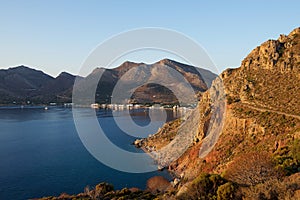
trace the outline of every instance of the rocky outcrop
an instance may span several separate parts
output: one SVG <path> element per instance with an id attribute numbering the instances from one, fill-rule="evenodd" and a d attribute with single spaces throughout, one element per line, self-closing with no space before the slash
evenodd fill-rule
<path id="1" fill-rule="evenodd" d="M 243 61 L 241 67 L 249 70 L 252 69 L 261 69 L 278 70 L 282 72 L 287 72 L 292 71 L 296 73 L 300 73 L 300 66 L 299 68 L 300 60 L 300 28 L 296 28 L 288 35 L 282 35 L 276 40 L 269 40 L 253 50 Z"/>
<path id="2" fill-rule="evenodd" d="M 288 36 L 281 35 L 278 40 L 269 40 L 253 50 L 242 62 L 241 67 L 236 69 L 229 69 L 224 71 L 221 75 L 224 82 L 227 99 L 229 104 L 239 102 L 251 104 L 261 107 L 299 115 L 300 113 L 299 101 L 300 77 L 300 29 L 296 27 Z"/>

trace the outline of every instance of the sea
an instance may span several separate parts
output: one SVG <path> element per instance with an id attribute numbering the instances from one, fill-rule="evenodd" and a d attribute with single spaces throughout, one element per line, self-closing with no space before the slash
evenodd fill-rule
<path id="1" fill-rule="evenodd" d="M 46 109 L 42 106 L 28 106 L 22 107 L 18 106 L 11 107 L 0 107 L 0 200 L 20 200 L 44 197 L 45 196 L 57 196 L 62 193 L 75 194 L 83 192 L 85 187 L 94 187 L 97 183 L 106 182 L 113 184 L 116 189 L 136 187 L 141 189 L 145 189 L 147 180 L 154 176 L 163 176 L 169 180 L 172 178 L 167 171 L 156 171 L 145 173 L 129 173 L 116 170 L 107 166 L 99 161 L 90 154 L 81 141 L 76 129 L 73 118 L 72 108 L 58 107 L 49 107 Z M 121 118 L 123 122 L 129 121 L 133 120 L 137 125 L 146 127 L 143 137 L 147 134 L 153 134 L 157 131 L 157 127 L 150 129 L 147 126 L 151 121 L 148 108 L 141 108 L 128 111 L 124 110 L 96 109 L 95 111 L 98 122 L 106 130 L 105 133 L 117 146 L 127 151 L 142 153 L 142 150 L 137 148 L 132 144 L 136 137 L 125 133 L 116 123 L 116 117 Z M 163 122 L 172 120 L 177 118 L 181 115 L 172 110 L 163 110 L 166 114 L 166 119 L 157 118 L 156 122 L 160 127 Z M 161 116 L 162 109 L 155 109 L 151 111 L 152 116 Z M 83 113 L 92 108 L 81 108 Z"/>

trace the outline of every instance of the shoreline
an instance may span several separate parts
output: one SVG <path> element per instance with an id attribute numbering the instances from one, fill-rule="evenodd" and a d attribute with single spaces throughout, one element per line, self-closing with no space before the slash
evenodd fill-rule
<path id="1" fill-rule="evenodd" d="M 150 151 L 147 150 L 145 146 L 141 145 L 139 146 L 134 143 L 136 142 L 133 142 L 133 144 L 136 148 L 140 149 L 148 155 L 153 159 L 154 163 L 157 167 L 157 171 L 162 171 L 166 170 L 172 178 L 172 182 L 173 181 L 176 179 L 180 178 L 174 171 L 170 170 L 168 166 L 162 167 L 160 168 L 158 163 L 156 159 L 153 156 Z M 142 140 L 141 143 L 145 138 L 141 139 L 138 140 Z"/>

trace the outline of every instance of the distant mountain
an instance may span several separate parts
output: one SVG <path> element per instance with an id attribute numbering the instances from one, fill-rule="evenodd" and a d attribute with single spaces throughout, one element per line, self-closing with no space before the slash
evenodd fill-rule
<path id="1" fill-rule="evenodd" d="M 70 94 L 64 95 L 66 91 L 71 89 L 74 83 L 76 76 L 63 72 L 58 77 L 54 78 L 40 71 L 24 66 L 17 66 L 19 67 L 10 68 L 6 70 L 0 70 L 0 104 L 10 104 L 14 103 L 19 104 L 23 104 L 29 101 L 36 104 L 54 102 L 61 102 L 67 98 L 70 102 Z"/>
<path id="2" fill-rule="evenodd" d="M 136 88 L 131 89 L 135 91 L 122 91 L 124 98 L 129 92 L 133 93 L 128 102 L 135 103 L 165 103 L 169 104 L 178 102 L 178 100 L 171 90 L 173 84 L 177 84 L 174 75 L 174 71 L 178 72 L 177 76 L 184 77 L 194 90 L 196 94 L 200 92 L 206 91 L 211 84 L 212 80 L 216 78 L 217 75 L 207 70 L 197 68 L 167 59 L 165 59 L 149 65 L 143 63 L 125 62 L 117 68 L 112 69 L 96 68 L 82 83 L 82 90 L 86 90 L 88 86 L 93 79 L 101 76 L 95 96 L 96 102 L 103 103 L 110 103 L 113 91 L 117 83 L 121 84 L 125 87 L 129 87 L 133 85 L 141 86 Z M 178 88 L 183 93 L 187 90 L 187 86 L 178 84 Z M 166 83 L 163 87 L 159 82 L 162 77 Z M 149 82 L 149 84 L 142 84 L 145 82 Z M 150 83 L 155 81 L 157 83 Z"/>
<path id="3" fill-rule="evenodd" d="M 55 79 L 49 81 L 39 89 L 39 94 L 40 94 L 39 98 L 46 100 L 46 102 L 55 102 L 60 103 L 67 102 L 71 102 L 72 100 L 71 98 L 72 90 L 76 76 L 65 72 L 60 73 Z"/>
<path id="4" fill-rule="evenodd" d="M 163 86 L 153 83 L 142 85 L 135 90 L 129 101 L 133 103 L 175 103 L 178 101 L 176 97 L 170 89 L 172 81 L 172 69 L 175 70 L 190 83 L 196 94 L 206 91 L 210 85 L 212 81 L 217 75 L 209 71 L 180 63 L 169 59 L 165 59 L 156 63 L 148 65 L 143 63 L 125 62 L 118 67 L 113 69 L 97 68 L 85 78 L 77 77 L 81 79 L 79 87 L 82 91 L 90 91 L 89 83 L 100 78 L 100 75 L 102 75 L 97 87 L 95 97 L 91 103 L 95 102 L 102 103 L 110 103 L 112 94 L 116 84 L 120 81 L 125 84 L 140 83 L 136 81 L 146 80 L 150 82 L 156 80 L 160 76 L 165 75 L 164 79 L 171 84 Z M 19 66 L 5 70 L 0 70 L 0 104 L 23 104 L 29 102 L 36 104 L 46 104 L 52 102 L 63 103 L 72 101 L 72 95 L 74 82 L 77 76 L 64 72 L 55 78 L 40 71 L 23 66 Z M 182 92 L 186 91 L 187 87 L 179 85 Z M 170 67 L 168 68 L 162 68 L 163 65 Z"/>
<path id="5" fill-rule="evenodd" d="M 7 70 L 0 70 L 0 87 L 2 92 L 6 92 L 11 95 L 16 96 L 29 95 L 34 93 L 47 82 L 53 80 L 54 78 L 46 74 L 41 71 L 34 70 L 24 66 L 20 66 L 18 67 L 10 68 Z"/>

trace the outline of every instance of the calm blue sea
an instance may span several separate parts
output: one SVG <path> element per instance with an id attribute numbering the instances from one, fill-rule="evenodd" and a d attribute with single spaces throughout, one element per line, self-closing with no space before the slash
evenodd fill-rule
<path id="1" fill-rule="evenodd" d="M 134 187 L 145 188 L 147 179 L 153 176 L 159 175 L 171 178 L 167 171 L 160 172 L 156 171 L 150 173 L 134 174 L 117 171 L 106 166 L 95 159 L 85 148 L 80 140 L 75 128 L 71 108 L 50 107 L 47 111 L 42 107 L 26 107 L 22 109 L 18 107 L 0 107 L 0 199 L 6 200 L 11 199 L 13 200 L 34 198 L 46 196 L 58 195 L 64 192 L 71 194 L 82 192 L 87 185 L 94 186 L 98 183 L 105 181 L 113 184 L 117 190 L 124 187 Z M 142 151 L 131 145 L 135 138 L 124 133 L 116 125 L 111 110 L 97 110 L 97 116 L 98 120 L 102 127 L 107 127 L 106 132 L 111 140 L 120 147 L 126 150 L 136 152 Z M 124 111 L 115 111 L 119 117 L 123 117 L 126 120 L 132 119 L 138 124 L 145 127 L 149 122 L 148 110 L 140 109 L 131 111 L 130 116 Z M 170 110 L 168 113 L 168 120 L 176 118 Z M 147 130 L 150 135 L 158 130 Z M 161 110 L 157 110 L 157 115 L 160 115 Z"/>

